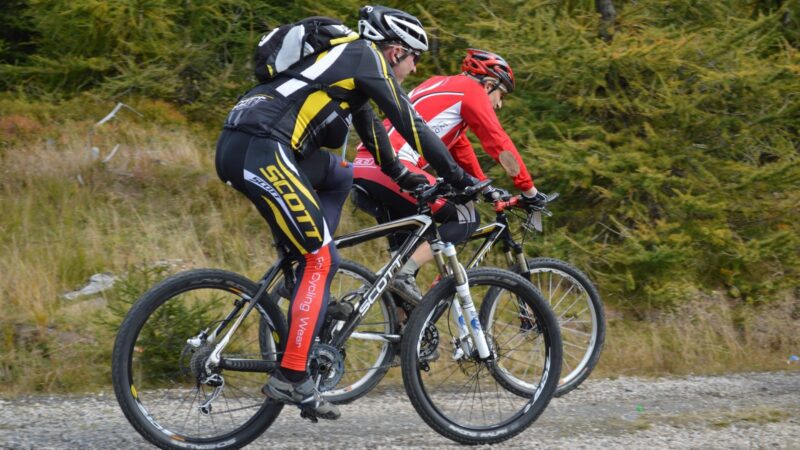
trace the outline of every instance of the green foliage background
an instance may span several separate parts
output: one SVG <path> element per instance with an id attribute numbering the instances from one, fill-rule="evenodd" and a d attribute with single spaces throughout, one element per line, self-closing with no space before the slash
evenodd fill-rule
<path id="1" fill-rule="evenodd" d="M 614 2 L 619 13 L 610 43 L 598 38 L 599 20 L 593 0 L 385 2 L 419 15 L 436 39 L 408 87 L 434 73 L 457 73 L 465 46 L 493 49 L 512 62 L 519 86 L 499 115 L 543 190 L 563 193 L 543 240 L 532 243 L 534 251 L 568 260 L 591 273 L 609 304 L 641 314 L 676 306 L 702 291 L 723 289 L 743 302 L 765 302 L 799 288 L 800 238 L 798 184 L 800 180 L 800 2 L 796 0 L 654 0 Z M 360 1 L 235 2 L 230 0 L 11 0 L 0 14 L 0 88 L 18 100 L 58 104 L 85 92 L 115 101 L 143 97 L 171 102 L 212 135 L 233 100 L 252 83 L 249 57 L 259 36 L 273 26 L 313 14 L 337 16 L 354 27 Z M 489 176 L 503 180 L 496 167 Z"/>

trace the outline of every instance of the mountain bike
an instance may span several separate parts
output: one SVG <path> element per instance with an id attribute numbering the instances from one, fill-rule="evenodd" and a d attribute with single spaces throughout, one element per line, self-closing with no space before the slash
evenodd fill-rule
<path id="1" fill-rule="evenodd" d="M 559 320 L 563 347 L 562 375 L 555 396 L 564 395 L 578 387 L 590 374 L 599 360 L 605 336 L 604 308 L 596 287 L 584 273 L 567 262 L 546 257 L 528 258 L 524 252 L 524 241 L 529 233 L 541 230 L 542 215 L 553 216 L 546 207 L 528 211 L 519 205 L 519 195 L 492 202 L 496 221 L 475 231 L 468 241 L 481 242 L 465 267 L 472 268 L 479 266 L 497 242 L 502 242 L 502 250 L 510 270 L 528 279 L 540 290 Z M 395 349 L 387 344 L 373 352 L 373 357 L 364 356 L 359 367 L 349 373 L 360 373 L 358 389 L 353 389 L 347 384 L 338 387 L 335 395 L 330 396 L 331 401 L 343 403 L 362 396 L 378 383 L 392 364 Z M 353 193 L 355 205 L 374 217 L 381 223 L 391 220 L 389 212 L 367 192 L 356 188 Z M 402 306 L 407 315 L 413 310 L 416 300 L 408 298 L 401 292 L 393 291 L 379 304 L 382 311 L 392 310 L 395 303 Z M 505 388 L 520 395 L 529 395 L 535 387 L 507 375 L 501 380 Z M 367 268 L 361 267 L 358 276 L 342 286 L 356 286 L 360 283 L 375 283 Z M 491 302 L 484 302 L 481 311 L 482 323 L 491 319 Z M 386 328 L 395 329 L 400 325 L 391 326 L 389 322 L 397 315 L 381 312 Z M 521 222 L 517 228 L 518 238 L 512 233 L 509 215 Z M 349 272 L 337 274 L 341 279 L 353 277 Z M 556 199 L 558 194 L 548 195 L 548 203 Z"/>
<path id="2" fill-rule="evenodd" d="M 519 275 L 504 270 L 484 268 L 465 270 L 458 262 L 454 246 L 441 241 L 426 204 L 439 197 L 475 198 L 481 185 L 457 194 L 441 183 L 416 191 L 421 207 L 418 215 L 361 230 L 339 238 L 336 245 L 346 247 L 402 231 L 411 232 L 401 248 L 370 285 L 364 285 L 332 303 L 309 357 L 309 371 L 322 391 L 337 387 L 344 374 L 345 362 L 355 354 L 347 341 L 399 341 L 399 334 L 361 328 L 373 305 L 383 298 L 392 278 L 422 240 L 431 242 L 443 279 L 420 303 L 405 328 L 402 350 L 404 384 L 414 407 L 432 428 L 446 437 L 462 443 L 491 443 L 503 441 L 523 431 L 544 411 L 556 388 L 561 366 L 561 345 L 558 322 L 537 290 Z M 278 245 L 278 262 L 256 283 L 232 272 L 208 269 L 191 270 L 168 278 L 144 294 L 126 315 L 116 339 L 112 359 L 112 378 L 117 399 L 128 420 L 145 439 L 162 448 L 240 448 L 258 437 L 271 425 L 284 406 L 260 395 L 260 388 L 279 365 L 288 328 L 272 292 L 282 279 L 291 280 L 292 261 Z M 501 370 L 536 387 L 532 395 L 518 396 L 504 390 L 495 372 Z M 492 292 L 494 323 L 484 326 L 473 302 Z M 301 416 L 316 421 L 311 412 L 301 409 Z"/>

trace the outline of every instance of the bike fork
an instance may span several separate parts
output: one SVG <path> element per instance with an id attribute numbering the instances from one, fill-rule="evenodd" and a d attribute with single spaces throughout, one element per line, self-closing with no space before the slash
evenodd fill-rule
<path id="1" fill-rule="evenodd" d="M 434 256 L 438 266 L 443 267 L 446 259 L 446 266 L 452 273 L 455 279 L 457 296 L 453 300 L 452 311 L 459 330 L 459 344 L 461 352 L 457 351 L 454 357 L 458 359 L 462 352 L 467 355 L 472 354 L 472 347 L 468 338 L 471 334 L 473 342 L 481 359 L 487 359 L 491 354 L 486 338 L 479 320 L 478 314 L 470 293 L 468 279 L 466 271 L 457 259 L 455 247 L 450 243 L 444 243 L 432 247 L 434 251 Z"/>

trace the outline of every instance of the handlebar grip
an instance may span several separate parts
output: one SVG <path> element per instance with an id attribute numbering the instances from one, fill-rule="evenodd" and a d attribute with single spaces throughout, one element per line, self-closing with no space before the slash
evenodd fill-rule
<path id="1" fill-rule="evenodd" d="M 480 181 L 474 185 L 466 187 L 463 191 L 463 195 L 471 196 L 475 195 L 481 191 L 492 183 L 492 179 L 485 179 L 487 180 Z"/>
<path id="2" fill-rule="evenodd" d="M 545 195 L 547 198 L 547 203 L 549 203 L 557 199 L 560 195 L 560 193 L 558 192 L 554 192 L 550 194 L 545 194 Z"/>

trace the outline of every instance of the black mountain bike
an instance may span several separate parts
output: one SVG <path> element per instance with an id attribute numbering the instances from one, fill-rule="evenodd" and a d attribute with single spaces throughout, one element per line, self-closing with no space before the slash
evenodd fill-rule
<path id="1" fill-rule="evenodd" d="M 458 442 L 474 444 L 501 442 L 523 431 L 544 411 L 557 386 L 561 364 L 561 342 L 557 320 L 538 291 L 522 277 L 506 270 L 483 268 L 466 270 L 459 264 L 452 244 L 442 242 L 426 204 L 439 197 L 449 197 L 456 201 L 475 198 L 482 184 L 457 195 L 444 183 L 417 190 L 420 207 L 419 215 L 368 228 L 337 239 L 342 248 L 403 231 L 410 233 L 402 247 L 372 282 L 333 302 L 309 358 L 309 369 L 320 390 L 331 390 L 343 379 L 345 362 L 356 355 L 349 341 L 390 342 L 400 340 L 396 330 L 370 330 L 365 321 L 373 304 L 382 299 L 395 274 L 423 239 L 430 241 L 443 278 L 416 307 L 405 328 L 402 343 L 403 380 L 411 402 L 424 420 L 439 433 Z M 125 316 L 116 339 L 112 360 L 112 376 L 116 397 L 127 419 L 142 436 L 160 448 L 239 448 L 254 440 L 270 426 L 284 406 L 265 398 L 259 390 L 279 364 L 287 334 L 287 324 L 270 289 L 277 289 L 282 277 L 289 280 L 293 264 L 279 246 L 279 261 L 256 283 L 232 272 L 208 269 L 191 270 L 165 279 L 142 296 Z M 530 395 L 519 396 L 504 390 L 509 380 L 537 386 Z M 491 323 L 478 315 L 473 298 L 491 306 Z M 301 409 L 301 416 L 316 421 L 311 412 Z"/>

